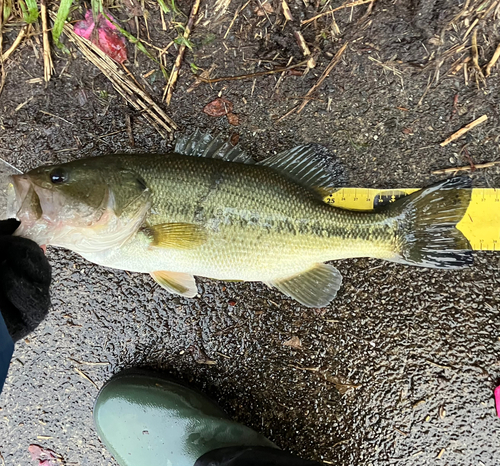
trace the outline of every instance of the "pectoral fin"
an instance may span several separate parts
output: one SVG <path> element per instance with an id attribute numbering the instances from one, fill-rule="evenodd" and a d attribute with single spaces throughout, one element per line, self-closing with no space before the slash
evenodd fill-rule
<path id="1" fill-rule="evenodd" d="M 156 282 L 162 287 L 171 293 L 180 295 L 185 297 L 192 298 L 196 296 L 198 292 L 194 277 L 188 274 L 163 271 L 157 271 L 150 274 Z"/>
<path id="2" fill-rule="evenodd" d="M 189 249 L 197 247 L 204 243 L 206 240 L 206 232 L 203 227 L 195 224 L 183 223 L 165 223 L 149 227 L 148 228 L 152 236 L 152 241 L 151 246 L 156 247 L 166 248 Z"/>
<path id="3" fill-rule="evenodd" d="M 324 307 L 329 304 L 332 299 L 334 299 L 342 283 L 342 277 L 339 271 L 331 265 L 325 264 L 317 264 L 310 269 L 297 275 L 284 279 L 271 282 L 270 284 L 286 295 L 296 300 L 305 306 L 315 308 Z"/>

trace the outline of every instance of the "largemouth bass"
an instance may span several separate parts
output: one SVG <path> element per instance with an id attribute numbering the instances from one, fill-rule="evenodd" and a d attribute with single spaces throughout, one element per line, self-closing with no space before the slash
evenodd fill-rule
<path id="1" fill-rule="evenodd" d="M 192 137 L 180 139 L 173 153 L 158 155 L 109 155 L 78 160 L 68 163 L 37 168 L 25 174 L 12 176 L 15 194 L 10 201 L 10 211 L 21 223 L 16 233 L 42 244 L 67 248 L 100 265 L 135 272 L 149 273 L 167 291 L 192 298 L 198 293 L 194 276 L 225 280 L 260 281 L 274 287 L 306 306 L 323 308 L 335 297 L 342 281 L 340 272 L 326 261 L 358 257 L 370 257 L 419 266 L 439 268 L 461 268 L 473 263 L 468 241 L 455 227 L 465 213 L 470 201 L 470 189 L 470 178 L 453 178 L 417 192 L 377 212 L 354 212 L 333 207 L 322 200 L 325 190 L 335 187 L 338 181 L 325 168 L 325 160 L 317 155 L 317 145 L 304 145 L 255 163 L 240 150 L 209 136 L 196 132 Z"/>

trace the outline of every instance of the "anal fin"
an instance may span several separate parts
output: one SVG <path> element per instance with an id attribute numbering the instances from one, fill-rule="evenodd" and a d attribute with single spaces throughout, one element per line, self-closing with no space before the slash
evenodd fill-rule
<path id="1" fill-rule="evenodd" d="M 156 282 L 163 288 L 171 293 L 183 296 L 188 298 L 192 298 L 196 296 L 198 292 L 195 280 L 193 276 L 189 274 L 175 272 L 161 271 L 156 271 L 151 273 L 151 275 Z"/>
<path id="2" fill-rule="evenodd" d="M 314 265 L 311 269 L 304 272 L 285 279 L 277 280 L 270 283 L 284 294 L 296 300 L 305 306 L 313 308 L 325 307 L 334 299 L 342 283 L 342 277 L 339 271 L 331 265 L 322 263 Z"/>

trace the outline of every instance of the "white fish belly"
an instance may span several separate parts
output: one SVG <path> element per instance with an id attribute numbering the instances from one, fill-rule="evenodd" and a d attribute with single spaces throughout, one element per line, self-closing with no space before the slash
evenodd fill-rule
<path id="1" fill-rule="evenodd" d="M 184 273 L 216 279 L 270 282 L 277 279 L 289 277 L 305 271 L 317 263 L 355 257 L 388 257 L 390 253 L 385 245 L 377 245 L 366 241 L 311 237 L 295 238 L 287 238 L 287 241 L 277 241 L 277 237 L 261 238 L 257 241 L 248 241 L 248 237 L 240 239 L 213 237 L 200 247 L 193 249 L 183 249 L 150 247 L 149 240 L 139 233 L 121 247 L 97 253 L 86 253 L 81 256 L 92 262 L 108 267 L 142 273 L 149 273 L 157 271 L 164 271 Z"/>

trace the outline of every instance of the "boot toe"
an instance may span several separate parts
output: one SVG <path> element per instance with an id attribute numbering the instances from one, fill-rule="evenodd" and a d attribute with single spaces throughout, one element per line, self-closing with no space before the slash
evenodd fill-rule
<path id="1" fill-rule="evenodd" d="M 128 372 L 114 377 L 103 388 L 99 394 L 94 407 L 94 421 L 100 438 L 121 466 L 193 466 L 198 458 L 209 451 L 228 446 L 246 445 L 275 447 L 274 444 L 258 433 L 229 419 L 225 413 L 213 402 L 202 394 L 180 384 L 154 374 L 136 373 Z"/>

